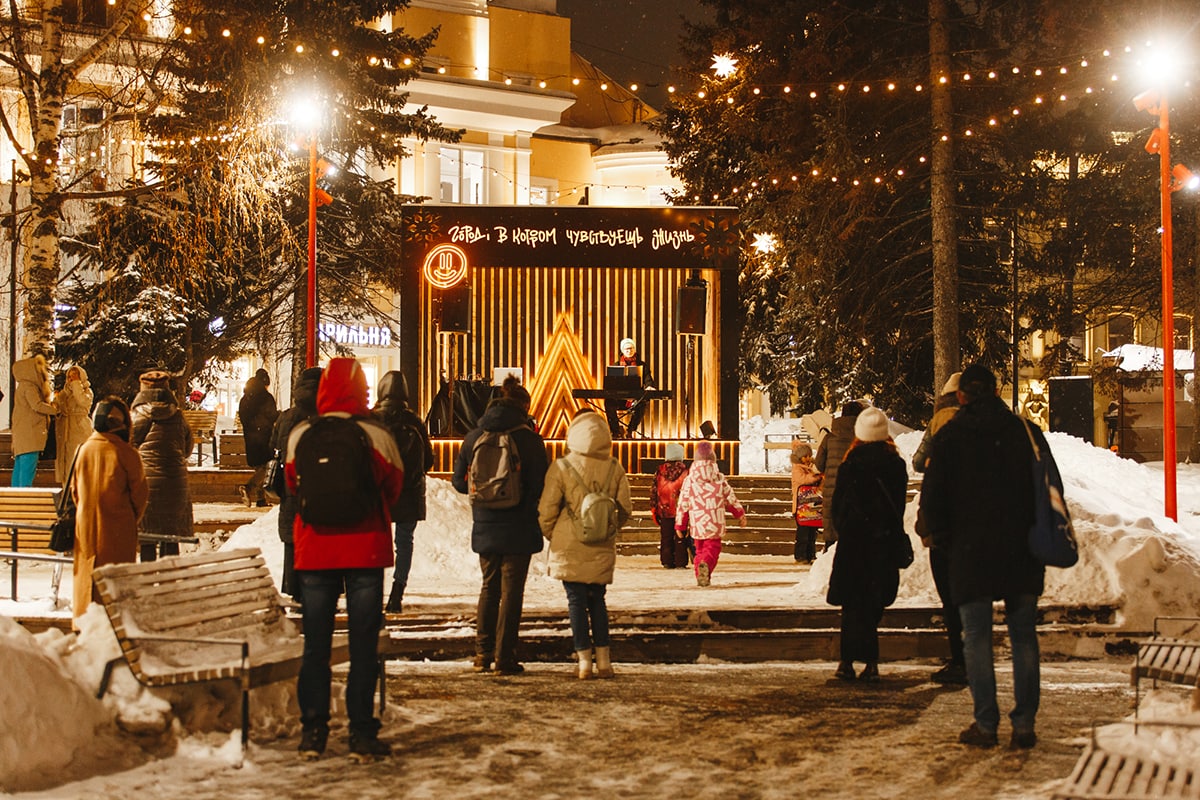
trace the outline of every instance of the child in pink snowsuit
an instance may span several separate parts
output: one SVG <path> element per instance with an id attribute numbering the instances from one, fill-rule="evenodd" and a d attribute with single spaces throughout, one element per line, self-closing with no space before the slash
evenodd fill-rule
<path id="1" fill-rule="evenodd" d="M 708 586 L 721 551 L 722 540 L 726 527 L 726 512 L 731 513 L 745 527 L 745 511 L 717 466 L 712 445 L 706 440 L 697 445 L 693 463 L 681 487 L 676 510 L 676 534 L 681 537 L 687 532 L 692 536 L 696 547 L 694 567 L 698 586 Z"/>

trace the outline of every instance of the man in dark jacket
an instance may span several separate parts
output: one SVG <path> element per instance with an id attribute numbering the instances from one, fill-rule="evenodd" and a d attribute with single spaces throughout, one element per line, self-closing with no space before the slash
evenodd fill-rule
<path id="1" fill-rule="evenodd" d="M 1015 705 L 1010 716 L 1013 725 L 1011 747 L 1026 749 L 1036 745 L 1035 723 L 1040 697 L 1039 652 L 1036 631 L 1037 598 L 1043 592 L 1044 568 L 1028 551 L 1028 532 L 1034 517 L 1030 435 L 1042 449 L 1047 446 L 1040 430 L 1012 414 L 997 394 L 996 378 L 987 368 L 974 364 L 962 372 L 957 396 L 962 406 L 932 440 L 921 496 L 921 513 L 934 546 L 945 548 L 949 556 L 951 593 L 963 623 L 965 664 L 974 705 L 974 723 L 960 734 L 959 742 L 980 747 L 995 746 L 999 721 L 992 647 L 992 601 L 1004 600 L 1012 656 Z"/>
<path id="2" fill-rule="evenodd" d="M 260 368 L 245 384 L 243 395 L 239 403 L 238 412 L 242 427 L 247 465 L 254 470 L 249 482 L 238 487 L 241 498 L 248 507 L 254 502 L 259 507 L 268 506 L 263 491 L 267 465 L 273 454 L 270 442 L 273 425 L 278 415 L 275 398 L 268 390 L 270 380 L 266 371 Z"/>
<path id="3" fill-rule="evenodd" d="M 485 431 L 513 431 L 520 460 L 521 492 L 519 503 L 514 507 L 501 509 L 473 507 L 472 550 L 480 555 L 482 582 L 477 614 L 475 670 L 482 672 L 491 671 L 494 659 L 496 673 L 513 676 L 524 671 L 516 656 L 525 582 L 532 555 L 542 550 L 544 542 L 538 520 L 537 507 L 543 489 L 548 460 L 543 439 L 534 429 L 528 413 L 531 402 L 530 394 L 511 375 L 501 388 L 501 397 L 494 401 L 480 419 L 480 427 L 468 433 L 456 459 L 452 483 L 458 492 L 469 493 L 467 477 L 476 442 Z"/>
<path id="4" fill-rule="evenodd" d="M 292 392 L 292 406 L 278 416 L 272 430 L 270 445 L 273 451 L 285 456 L 289 436 L 294 427 L 301 422 L 317 417 L 317 393 L 323 369 L 319 367 L 310 367 L 303 371 Z M 293 527 L 299 504 L 298 498 L 287 491 L 284 485 L 281 492 L 277 525 L 279 536 L 284 545 L 284 560 L 280 591 L 302 602 L 300 588 L 296 580 L 294 569 L 294 548 Z"/>
<path id="5" fill-rule="evenodd" d="M 394 370 L 385 373 L 378 384 L 378 401 L 371 413 L 392 432 L 404 464 L 405 481 L 401 494 L 391 510 L 395 539 L 395 565 L 392 584 L 385 610 L 389 613 L 401 613 L 402 601 L 412 563 L 414 534 L 418 522 L 426 518 L 426 474 L 434 465 L 434 454 L 425 425 L 410 407 L 407 383 L 402 373 Z"/>
<path id="6" fill-rule="evenodd" d="M 837 532 L 833 516 L 833 496 L 839 467 L 847 451 L 854 440 L 854 431 L 857 418 L 865 406 L 859 401 L 849 401 L 843 405 L 841 415 L 832 421 L 830 432 L 821 439 L 814 462 L 817 469 L 823 476 L 822 485 L 822 537 L 826 550 L 837 541 Z"/>

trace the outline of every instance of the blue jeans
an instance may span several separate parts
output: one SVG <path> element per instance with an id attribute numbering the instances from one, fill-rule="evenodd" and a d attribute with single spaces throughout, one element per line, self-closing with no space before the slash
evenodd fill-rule
<path id="1" fill-rule="evenodd" d="M 416 521 L 394 523 L 395 563 L 391 593 L 402 598 L 405 590 L 412 563 L 414 544 L 414 532 L 417 525 Z"/>
<path id="2" fill-rule="evenodd" d="M 605 598 L 607 585 L 562 581 L 567 596 L 569 617 L 573 640 L 573 647 L 576 652 L 597 647 L 608 647 L 610 643 L 609 634 L 608 615 Z M 591 636 L 589 636 L 589 620 L 590 618 Z"/>
<path id="3" fill-rule="evenodd" d="M 1005 614 L 1012 655 L 1014 696 L 1015 706 L 1009 715 L 1015 732 L 1033 732 L 1040 700 L 1040 659 L 1036 628 L 1037 597 L 1033 595 L 1019 595 L 1005 599 Z M 963 625 L 965 664 L 974 706 L 974 716 L 977 726 L 986 732 L 996 732 L 999 723 L 992 641 L 992 601 L 984 600 L 960 604 L 959 611 Z"/>
<path id="4" fill-rule="evenodd" d="M 516 652 L 526 579 L 532 554 L 480 554 L 482 582 L 477 609 L 476 654 L 489 661 L 494 658 L 498 665 L 510 666 L 518 663 Z"/>
<path id="5" fill-rule="evenodd" d="M 373 739 L 381 725 L 374 715 L 374 688 L 378 675 L 378 638 L 382 625 L 383 568 L 378 568 L 327 570 L 296 570 L 303 598 L 304 650 L 297 688 L 303 728 L 327 728 L 329 720 L 332 671 L 330 661 L 337 603 L 344 585 L 347 601 L 350 657 L 350 666 L 346 690 L 346 704 L 350 733 Z"/>
<path id="6" fill-rule="evenodd" d="M 39 459 L 41 453 L 34 451 L 15 456 L 13 469 L 10 483 L 11 487 L 32 487 Z"/>

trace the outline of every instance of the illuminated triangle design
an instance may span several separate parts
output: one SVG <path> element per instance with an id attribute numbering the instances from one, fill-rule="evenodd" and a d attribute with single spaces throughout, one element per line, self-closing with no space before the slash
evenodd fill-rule
<path id="1" fill-rule="evenodd" d="M 581 402 L 572 397 L 571 390 L 579 388 L 595 388 L 593 373 L 582 349 L 582 344 L 573 326 L 573 309 L 557 314 L 551 334 L 547 339 L 544 352 L 537 362 L 537 371 L 530 379 L 528 387 L 532 397 L 531 414 L 538 420 L 540 433 L 548 439 L 565 437 L 570 420 L 581 406 Z"/>

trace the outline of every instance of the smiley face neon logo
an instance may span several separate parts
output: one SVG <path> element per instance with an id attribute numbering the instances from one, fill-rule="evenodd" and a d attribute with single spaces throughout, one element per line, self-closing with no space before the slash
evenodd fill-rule
<path id="1" fill-rule="evenodd" d="M 455 244 L 439 244 L 430 250 L 425 259 L 423 267 L 423 275 L 429 284 L 439 289 L 449 288 L 459 283 L 466 277 L 468 266 L 467 254 Z"/>

